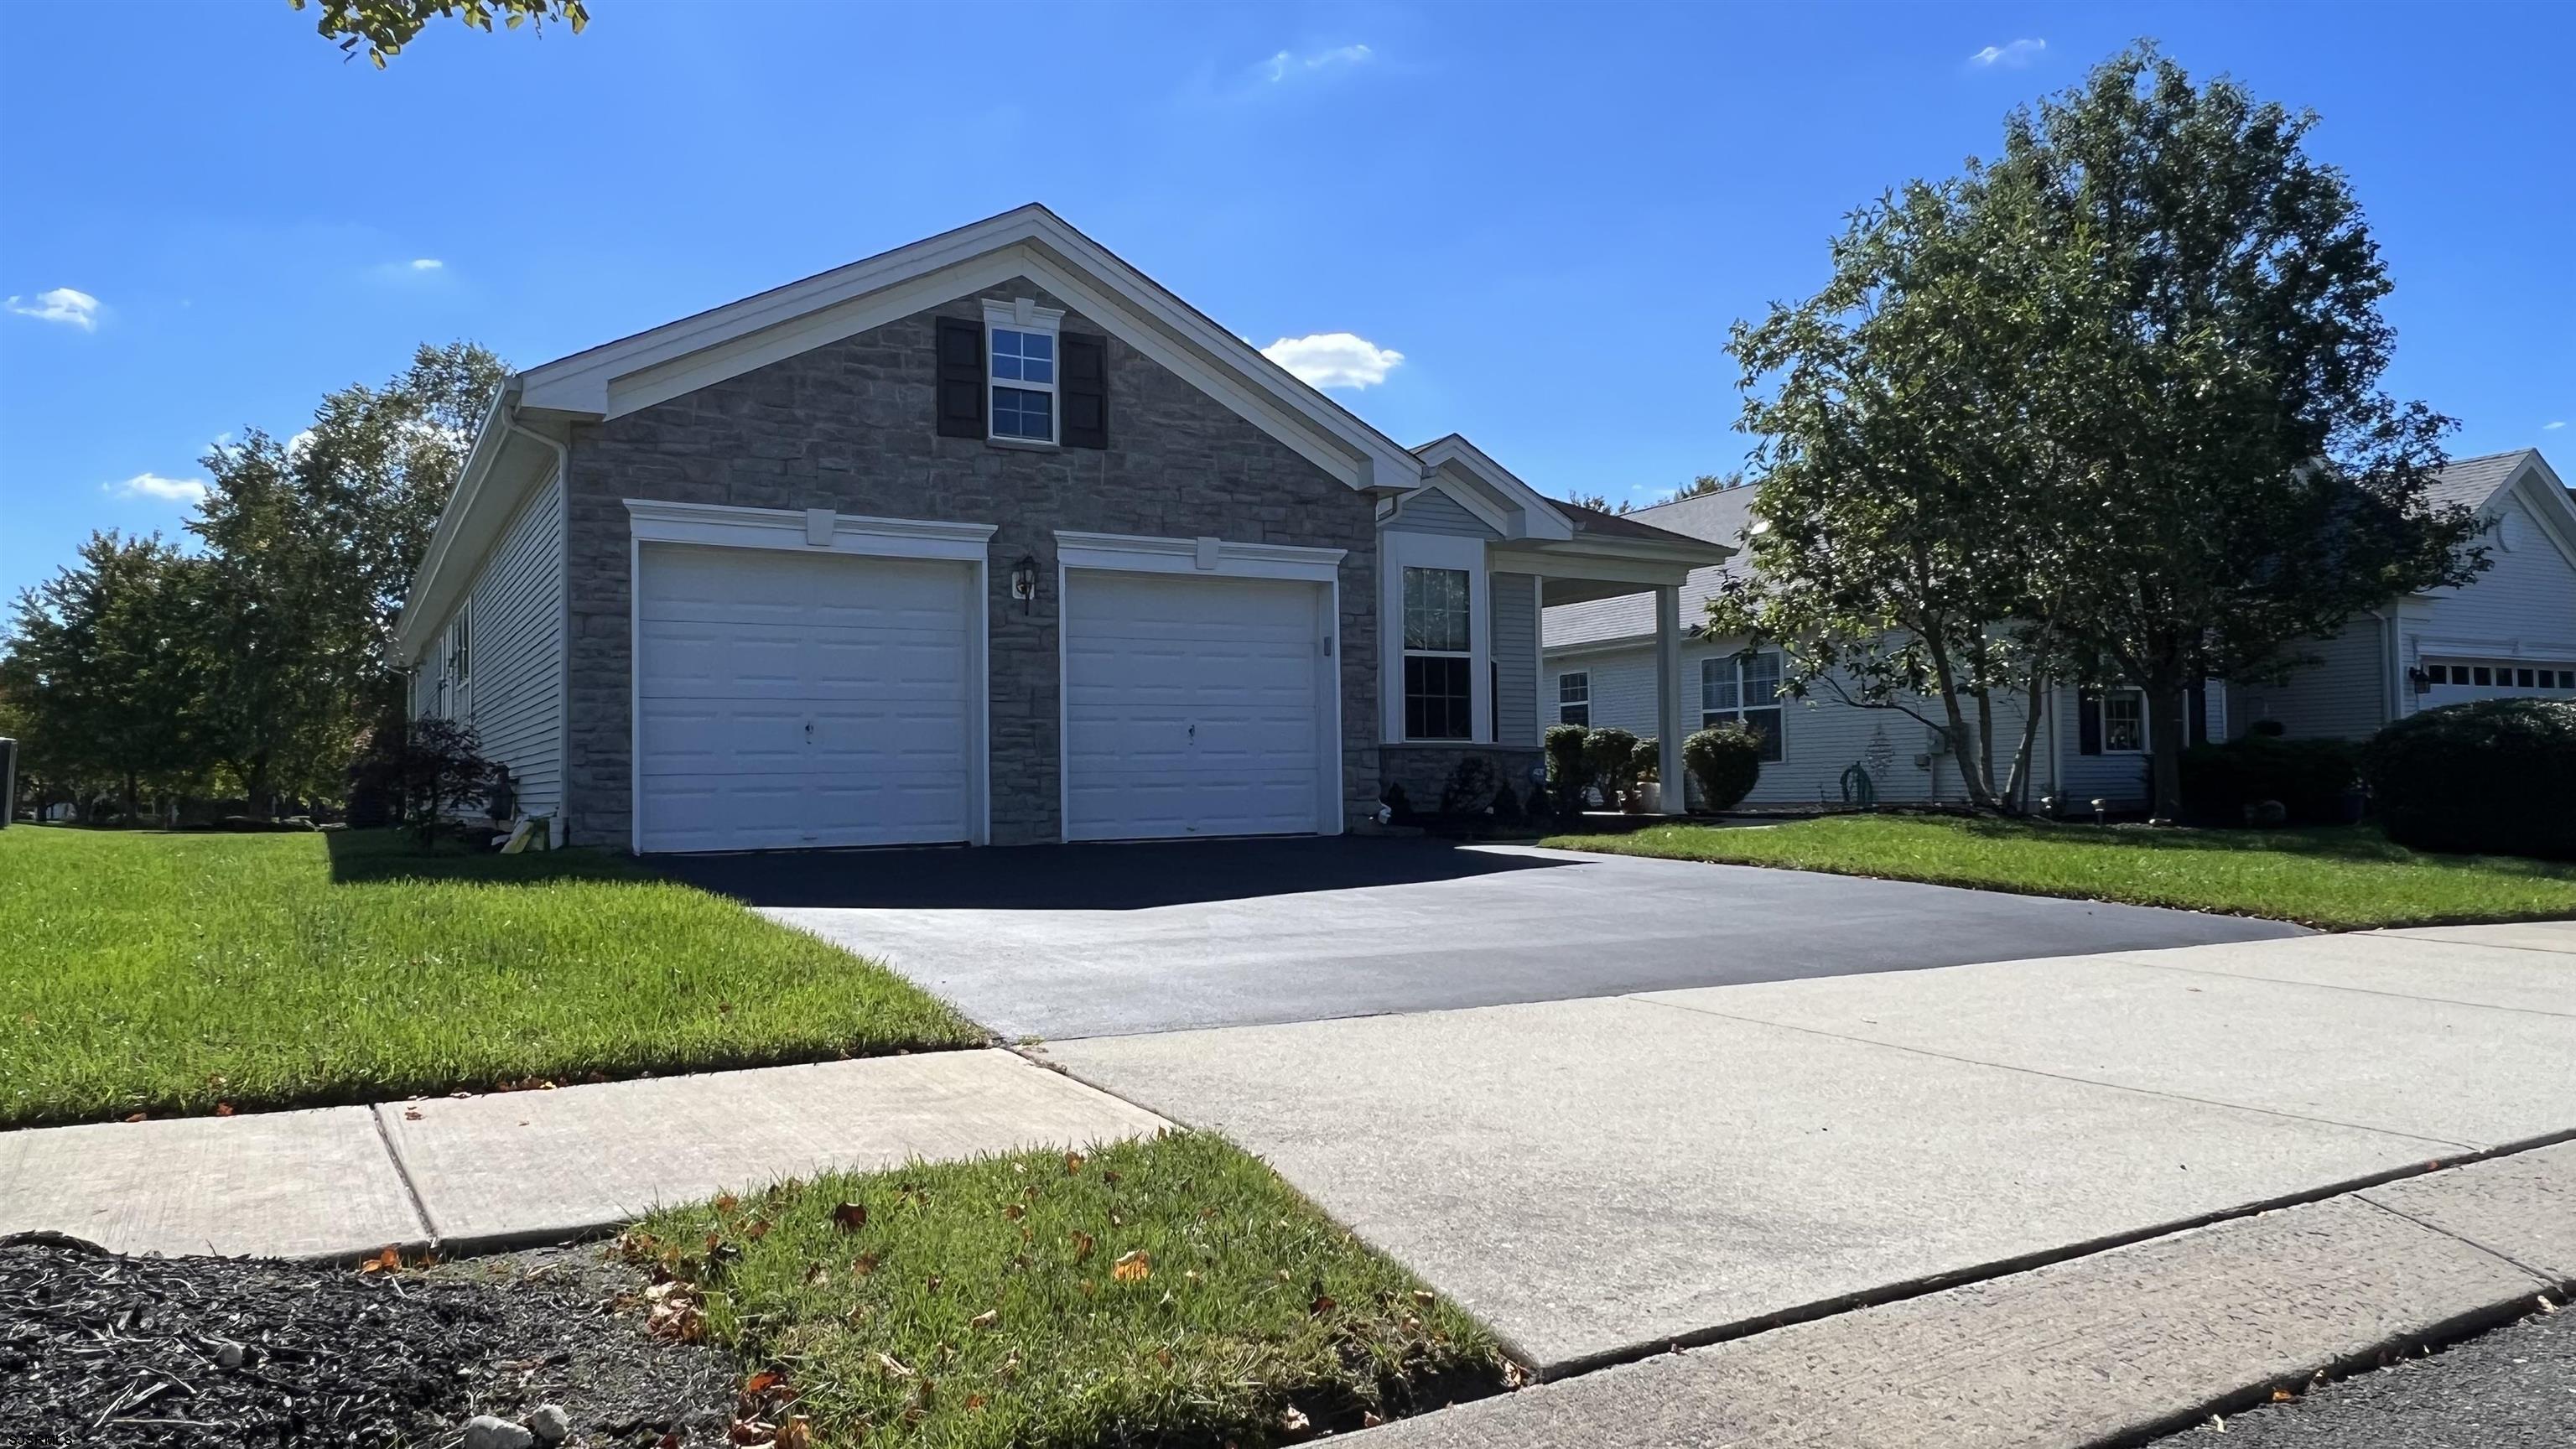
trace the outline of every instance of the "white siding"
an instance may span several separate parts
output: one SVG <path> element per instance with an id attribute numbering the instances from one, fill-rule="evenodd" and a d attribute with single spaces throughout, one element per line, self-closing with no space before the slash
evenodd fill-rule
<path id="1" fill-rule="evenodd" d="M 1489 593 L 1492 618 L 1490 643 L 1496 683 L 1497 743 L 1534 744 L 1538 742 L 1537 636 L 1540 622 L 1536 578 L 1525 574 L 1499 573 L 1492 575 Z"/>
<path id="2" fill-rule="evenodd" d="M 1841 804 L 1841 776 L 1852 765 L 1865 763 L 1882 733 L 1890 763 L 1874 780 L 1880 801 L 1965 800 L 1954 761 L 1936 757 L 1934 768 L 1917 767 L 1916 756 L 1927 754 L 1931 733 L 1925 724 L 1895 709 L 1861 707 L 1823 698 L 1782 701 L 1783 761 L 1765 764 L 1747 803 L 1771 805 Z M 1590 675 L 1592 725 L 1627 729 L 1644 738 L 1659 733 L 1655 718 L 1656 676 L 1652 645 L 1642 643 L 1613 649 L 1561 651 L 1547 658 L 1540 683 L 1547 724 L 1556 723 L 1557 677 L 1580 670 Z M 1702 660 L 1738 653 L 1741 644 L 1690 640 L 1681 645 L 1682 693 L 1687 719 L 1696 727 L 1700 714 Z M 2017 699 L 1997 701 L 1994 746 L 1999 769 L 2007 766 L 2023 718 Z M 2045 788 L 2047 739 L 2044 733 L 2034 747 L 2035 797 Z M 1938 704 L 1926 704 L 1923 713 L 1938 718 Z"/>
<path id="3" fill-rule="evenodd" d="M 2151 756 L 2145 753 L 2082 754 L 2078 691 L 2071 686 L 2051 690 L 2053 719 L 2060 756 L 2056 792 L 2061 799 L 2060 814 L 2077 819 L 2088 815 L 2092 798 L 2104 799 L 2110 809 L 2127 810 L 2143 807 L 2151 798 L 2149 775 Z M 2034 802 L 2051 791 L 2046 759 L 2038 761 L 2038 780 L 2031 796 Z"/>
<path id="4" fill-rule="evenodd" d="M 566 601 L 562 482 L 558 477 L 532 493 L 475 575 L 464 604 L 468 639 L 467 681 L 458 694 L 485 756 L 508 767 L 520 815 L 557 815 L 561 804 Z M 440 688 L 448 663 L 444 639 L 454 616 L 440 622 L 435 643 L 413 676 L 412 711 L 414 718 L 437 712 Z"/>
<path id="5" fill-rule="evenodd" d="M 2258 720 L 2276 720 L 2287 738 L 2363 738 L 2387 721 L 2385 658 L 2387 623 L 2366 613 L 2355 616 L 2339 634 L 2329 639 L 2300 641 L 2297 651 L 2314 656 L 2318 662 L 2300 669 L 2281 684 L 2247 684 L 2237 687 L 2228 723 L 2231 735 L 2240 735 Z"/>
<path id="6" fill-rule="evenodd" d="M 2510 491 L 2496 499 L 2493 508 L 2510 546 L 2489 535 L 2490 568 L 2467 587 L 2405 602 L 2400 613 L 2401 668 L 2416 668 L 2428 657 L 2560 664 L 2576 663 L 2576 566 L 2551 538 L 2524 498 Z M 2400 709 L 2408 714 L 2434 703 L 2405 688 L 2400 690 Z"/>

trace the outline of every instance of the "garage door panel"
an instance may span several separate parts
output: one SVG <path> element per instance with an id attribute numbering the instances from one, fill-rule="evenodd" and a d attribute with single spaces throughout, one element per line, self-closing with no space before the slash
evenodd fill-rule
<path id="1" fill-rule="evenodd" d="M 1320 651 L 1324 590 L 1314 583 L 1077 571 L 1067 577 L 1065 661 L 1067 834 L 1074 838 L 1140 838 L 1162 836 L 1307 832 L 1321 829 L 1326 668 Z"/>
<path id="2" fill-rule="evenodd" d="M 973 569 L 964 563 L 649 544 L 638 584 L 638 772 L 642 794 L 641 843 L 646 850 L 728 850 L 965 840 L 970 837 L 972 656 Z"/>

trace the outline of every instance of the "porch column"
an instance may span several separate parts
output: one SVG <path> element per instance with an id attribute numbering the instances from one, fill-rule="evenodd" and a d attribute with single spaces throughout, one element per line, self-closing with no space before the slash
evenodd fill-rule
<path id="1" fill-rule="evenodd" d="M 1680 587 L 1668 584 L 1655 588 L 1658 769 L 1663 813 L 1683 814 L 1688 786 L 1682 775 L 1682 744 L 1687 732 L 1684 721 L 1680 652 L 1682 633 L 1680 618 Z"/>

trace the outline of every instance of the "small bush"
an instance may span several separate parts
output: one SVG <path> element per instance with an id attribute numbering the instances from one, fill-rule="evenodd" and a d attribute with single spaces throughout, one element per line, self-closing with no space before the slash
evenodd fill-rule
<path id="1" fill-rule="evenodd" d="M 1567 818 L 1581 813 L 1583 792 L 1589 780 L 1584 761 L 1587 730 L 1581 725 L 1559 724 L 1548 728 L 1543 735 L 1546 763 L 1546 777 L 1553 813 Z"/>
<path id="2" fill-rule="evenodd" d="M 1481 755 L 1469 755 L 1460 759 L 1444 787 L 1439 812 L 1445 817 L 1470 817 L 1483 815 L 1493 803 L 1501 779 L 1491 759 Z"/>
<path id="3" fill-rule="evenodd" d="M 1391 824 L 1406 824 L 1412 819 L 1413 811 L 1408 794 L 1401 783 L 1389 783 L 1381 797 L 1381 802 L 1388 810 Z"/>
<path id="4" fill-rule="evenodd" d="M 1494 797 L 1491 816 L 1498 827 L 1517 829 L 1523 826 L 1527 817 L 1520 795 L 1510 784 L 1505 783 Z"/>
<path id="5" fill-rule="evenodd" d="M 414 830 L 424 849 L 434 843 L 440 821 L 467 806 L 486 807 L 505 777 L 501 767 L 480 756 L 478 738 L 470 725 L 433 716 L 407 722 L 391 722 L 374 727 L 350 769 L 353 795 L 368 791 L 388 803 L 402 823 Z"/>
<path id="6" fill-rule="evenodd" d="M 1632 732 L 1613 726 L 1589 729 L 1584 739 L 1583 760 L 1587 784 L 1599 789 L 1605 808 L 1618 809 L 1620 797 L 1635 784 L 1634 763 L 1637 738 Z"/>
<path id="7" fill-rule="evenodd" d="M 1764 742 L 1759 732 L 1738 722 L 1698 731 L 1687 737 L 1682 750 L 1685 769 L 1700 791 L 1702 806 L 1711 811 L 1729 810 L 1747 796 L 1758 781 Z"/>
<path id="8" fill-rule="evenodd" d="M 2192 746 L 2182 754 L 2182 800 L 2185 817 L 2204 824 L 2231 827 L 2255 822 L 2246 811 L 2267 801 L 2280 802 L 2288 824 L 2331 824 L 2344 822 L 2347 792 L 2359 781 L 2358 749 L 2346 741 L 2321 739 L 2291 741 L 2258 733 L 2237 740 Z"/>
<path id="9" fill-rule="evenodd" d="M 1642 737 L 1637 740 L 1632 752 L 1631 771 L 1632 778 L 1640 782 L 1658 780 L 1660 767 L 1660 744 L 1656 737 Z"/>
<path id="10" fill-rule="evenodd" d="M 2361 763 L 2392 839 L 2415 850 L 2509 854 L 2576 861 L 2576 701 L 2521 698 L 2484 700 L 2427 710 L 2386 726 L 2362 748 Z"/>

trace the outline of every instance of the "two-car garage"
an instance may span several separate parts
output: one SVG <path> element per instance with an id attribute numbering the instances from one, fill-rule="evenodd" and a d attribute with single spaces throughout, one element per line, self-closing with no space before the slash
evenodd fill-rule
<path id="1" fill-rule="evenodd" d="M 891 541 L 828 515 L 821 527 L 724 537 L 701 528 L 638 529 L 634 563 L 634 849 L 648 853 L 983 842 L 991 839 L 996 770 L 1024 792 L 1054 765 L 1059 839 L 1092 840 L 1338 831 L 1340 779 L 1332 570 L 1339 553 L 1085 535 L 1058 548 L 1054 648 L 1032 650 L 1036 604 L 992 600 L 982 527 L 916 525 Z M 1036 705 L 1036 670 L 1055 675 L 1056 729 L 1022 717 L 995 727 L 996 705 Z M 997 621 L 990 608 L 1030 614 Z"/>

